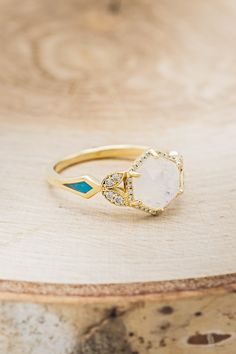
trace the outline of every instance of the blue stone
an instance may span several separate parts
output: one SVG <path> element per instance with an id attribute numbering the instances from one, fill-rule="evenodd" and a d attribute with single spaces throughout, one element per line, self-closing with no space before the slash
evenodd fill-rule
<path id="1" fill-rule="evenodd" d="M 67 184 L 65 184 L 65 186 L 72 189 L 80 192 L 81 193 L 85 193 L 89 192 L 92 188 L 87 182 L 83 181 L 79 182 L 78 182 Z"/>

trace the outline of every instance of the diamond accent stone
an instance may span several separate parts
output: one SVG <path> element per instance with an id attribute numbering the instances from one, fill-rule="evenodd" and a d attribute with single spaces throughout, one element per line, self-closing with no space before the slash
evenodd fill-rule
<path id="1" fill-rule="evenodd" d="M 107 187 L 111 187 L 115 184 L 113 179 L 111 178 L 107 178 L 109 179 L 106 179 L 105 183 Z"/>
<path id="2" fill-rule="evenodd" d="M 115 186 L 119 185 L 122 180 L 123 175 L 121 174 L 123 173 L 117 173 L 107 176 L 103 182 L 105 186 L 105 187 L 110 188 L 114 187 Z"/>
<path id="3" fill-rule="evenodd" d="M 109 191 L 105 193 L 107 199 L 112 200 L 114 195 L 115 194 L 111 191 Z"/>
<path id="4" fill-rule="evenodd" d="M 122 176 L 119 174 L 117 173 L 112 175 L 112 179 L 116 182 L 120 181 Z"/>
<path id="5" fill-rule="evenodd" d="M 124 198 L 122 196 L 118 195 L 117 196 L 116 195 L 114 199 L 115 203 L 115 204 L 119 205 L 123 205 L 124 203 Z"/>

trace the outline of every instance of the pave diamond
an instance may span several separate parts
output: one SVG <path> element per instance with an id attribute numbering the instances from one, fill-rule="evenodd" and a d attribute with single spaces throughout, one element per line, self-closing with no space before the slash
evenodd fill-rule
<path id="1" fill-rule="evenodd" d="M 122 196 L 118 195 L 115 197 L 115 203 L 118 205 L 123 205 L 124 203 L 124 198 Z"/>
<path id="2" fill-rule="evenodd" d="M 110 175 L 106 177 L 103 183 L 105 184 L 105 187 L 110 188 L 115 187 L 113 186 L 119 185 L 122 180 L 122 175 L 123 177 L 122 173 L 117 173 Z"/>
<path id="3" fill-rule="evenodd" d="M 108 200 L 112 200 L 112 199 L 114 195 L 115 194 L 111 191 L 107 191 L 109 192 L 105 192 L 105 195 Z"/>
<path id="4" fill-rule="evenodd" d="M 117 173 L 112 175 L 112 179 L 117 182 L 120 181 L 122 176 L 119 174 Z"/>
<path id="5" fill-rule="evenodd" d="M 109 188 L 113 186 L 115 183 L 113 179 L 111 178 L 107 178 L 109 179 L 106 179 L 105 183 L 108 188 L 109 186 Z"/>
<path id="6" fill-rule="evenodd" d="M 134 186 L 135 200 L 139 200 L 143 202 L 144 205 L 154 209 L 160 208 L 161 209 L 165 207 L 175 198 L 179 191 L 180 187 L 180 172 L 177 165 L 172 161 L 166 158 L 162 157 L 157 158 L 151 155 L 143 162 L 141 166 L 136 169 L 141 175 L 139 178 L 135 178 L 133 182 Z"/>

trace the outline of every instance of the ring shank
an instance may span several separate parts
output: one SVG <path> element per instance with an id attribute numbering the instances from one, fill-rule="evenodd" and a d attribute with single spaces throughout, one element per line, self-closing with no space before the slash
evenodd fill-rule
<path id="1" fill-rule="evenodd" d="M 148 147 L 138 146 L 118 145 L 116 146 L 112 146 L 102 147 L 85 150 L 82 150 L 79 154 L 69 156 L 57 162 L 54 166 L 54 170 L 59 173 L 68 168 L 74 165 L 81 163 L 87 162 L 92 160 L 105 159 L 131 159 L 135 158 L 141 154 L 148 149 Z"/>
<path id="2" fill-rule="evenodd" d="M 134 159 L 140 155 L 144 152 L 150 148 L 145 146 L 121 145 L 112 145 L 110 146 L 106 146 L 84 150 L 81 151 L 77 154 L 69 156 L 55 163 L 49 173 L 48 182 L 53 185 L 60 186 L 65 183 L 65 178 L 60 177 L 60 173 L 71 166 L 90 161 L 94 160 L 105 159 L 126 159 L 130 160 Z M 66 181 L 70 181 L 70 178 L 66 178 Z"/>

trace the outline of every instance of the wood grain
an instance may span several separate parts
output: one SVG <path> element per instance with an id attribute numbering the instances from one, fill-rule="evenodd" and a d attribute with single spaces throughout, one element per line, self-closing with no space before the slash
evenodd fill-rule
<path id="1" fill-rule="evenodd" d="M 87 284 L 152 281 L 215 275 L 235 272 L 236 266 L 235 214 L 236 210 L 235 165 L 235 57 L 235 5 L 229 1 L 218 1 L 214 7 L 212 1 L 189 2 L 185 1 L 125 1 L 117 11 L 105 1 L 58 1 L 53 5 L 45 1 L 33 2 L 25 0 L 19 5 L 15 0 L 0 2 L 1 37 L 0 78 L 1 169 L 0 228 L 0 278 L 5 279 L 63 283 Z M 48 188 L 46 181 L 46 167 L 56 158 L 93 146 L 128 142 L 153 146 L 162 149 L 176 149 L 184 155 L 186 170 L 186 192 L 162 217 L 152 218 L 135 211 L 111 207 L 101 196 L 87 201 Z M 77 173 L 87 172 L 102 178 L 106 173 L 125 166 L 122 162 L 84 165 Z"/>
<path id="2" fill-rule="evenodd" d="M 0 0 L 0 163 L 0 354 L 174 354 L 235 354 L 236 228 L 236 158 L 235 81 L 236 3 L 229 0 L 202 0 L 198 1 L 176 0 L 100 0 L 59 0 L 55 2 L 24 0 Z M 184 154 L 186 173 L 186 193 L 160 217 L 154 218 L 136 211 L 113 207 L 99 196 L 87 201 L 65 192 L 52 189 L 46 183 L 47 167 L 56 159 L 84 148 L 119 143 L 145 144 L 162 149 L 174 149 Z M 86 173 L 101 178 L 108 173 L 126 166 L 126 162 L 109 161 L 87 164 L 67 172 L 76 175 Z"/>
<path id="3" fill-rule="evenodd" d="M 53 353 L 58 354 L 132 354 L 136 353 L 143 354 L 203 354 L 208 353 L 233 354 L 235 349 L 235 335 L 236 331 L 235 318 L 235 309 L 236 287 L 228 284 L 215 289 L 204 289 L 196 291 L 182 291 L 177 294 L 171 293 L 150 295 L 113 297 L 74 297 L 72 301 L 68 301 L 69 297 L 61 297 L 59 301 L 44 295 L 44 301 L 35 295 L 23 303 L 20 296 L 14 301 L 0 301 L 0 349 L 3 354 L 36 354 L 40 353 L 49 354 Z"/>

